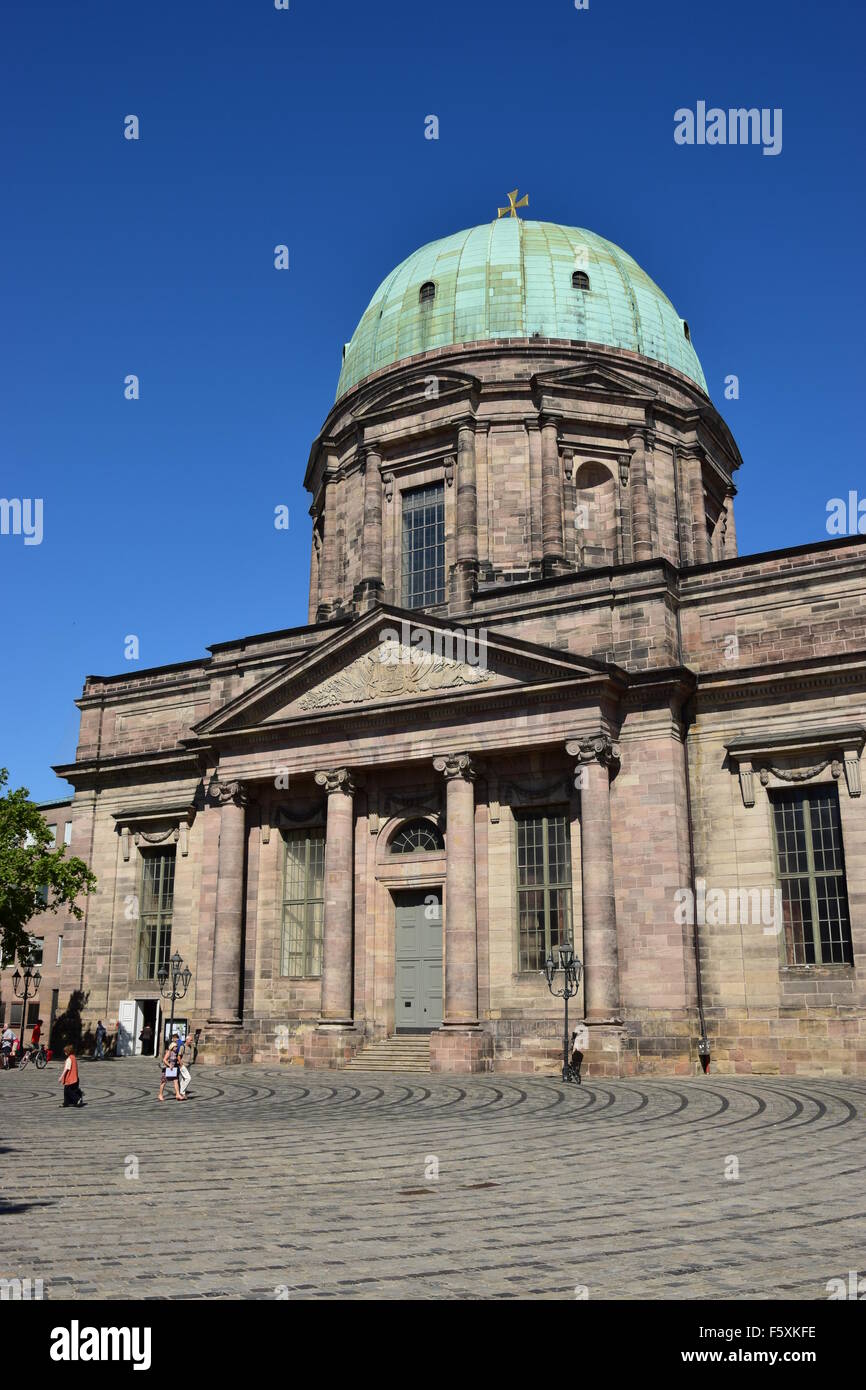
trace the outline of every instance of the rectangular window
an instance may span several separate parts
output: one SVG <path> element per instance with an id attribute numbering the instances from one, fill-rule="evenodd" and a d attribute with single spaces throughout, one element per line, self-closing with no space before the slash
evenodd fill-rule
<path id="1" fill-rule="evenodd" d="M 60 965 L 62 961 L 63 939 L 63 935 L 59 935 L 57 941 L 57 949 L 56 964 Z"/>
<path id="2" fill-rule="evenodd" d="M 27 954 L 27 961 L 33 967 L 41 967 L 43 963 L 44 949 L 44 937 L 31 936 L 29 950 Z"/>
<path id="3" fill-rule="evenodd" d="M 781 888 L 787 962 L 792 965 L 853 964 L 853 959 L 838 798 L 835 786 L 771 793 L 778 876 Z"/>
<path id="4" fill-rule="evenodd" d="M 51 843 L 53 847 L 57 847 L 57 824 L 49 824 L 47 827 L 51 835 Z"/>
<path id="5" fill-rule="evenodd" d="M 71 842 L 72 826 L 72 821 L 66 821 L 64 829 L 64 844 L 68 846 Z"/>
<path id="6" fill-rule="evenodd" d="M 167 963 L 170 955 L 175 863 L 175 850 L 142 854 L 142 871 L 139 909 L 140 923 L 137 975 L 138 980 L 154 980 L 160 966 Z"/>
<path id="7" fill-rule="evenodd" d="M 28 1001 L 27 1010 L 27 1016 L 26 1027 L 31 1028 L 35 1025 L 39 1017 L 39 1013 L 40 1005 L 38 1001 Z"/>
<path id="8" fill-rule="evenodd" d="M 286 834 L 280 973 L 284 976 L 319 977 L 322 972 L 325 837 L 322 829 L 306 829 Z"/>
<path id="9" fill-rule="evenodd" d="M 561 812 L 516 816 L 517 857 L 518 970 L 535 971 L 543 969 L 545 960 L 551 951 L 555 954 L 559 946 L 573 945 L 570 832 L 568 813 Z"/>
<path id="10" fill-rule="evenodd" d="M 445 556 L 444 483 L 436 483 L 402 493 L 402 600 L 405 607 L 420 608 L 443 603 L 445 598 Z"/>

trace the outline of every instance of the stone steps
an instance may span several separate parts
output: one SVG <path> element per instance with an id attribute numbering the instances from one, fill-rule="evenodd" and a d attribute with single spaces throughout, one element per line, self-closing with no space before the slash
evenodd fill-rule
<path id="1" fill-rule="evenodd" d="M 343 1070 L 356 1071 L 369 1071 L 424 1074 L 430 1072 L 430 1038 L 428 1034 L 413 1035 L 408 1034 L 394 1036 L 369 1043 L 347 1063 Z"/>

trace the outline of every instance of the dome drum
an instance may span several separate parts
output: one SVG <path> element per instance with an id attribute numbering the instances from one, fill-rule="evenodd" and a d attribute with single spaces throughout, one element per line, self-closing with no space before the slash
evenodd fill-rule
<path id="1" fill-rule="evenodd" d="M 711 403 L 689 330 L 668 299 L 626 252 L 588 231 L 514 218 L 431 243 L 407 259 L 380 286 L 346 348 L 337 400 L 311 453 L 305 484 L 313 496 L 314 539 L 309 610 L 311 623 L 367 610 L 378 602 L 465 615 L 485 590 L 662 559 L 681 567 L 734 555 L 733 474 L 741 459 L 729 430 Z"/>

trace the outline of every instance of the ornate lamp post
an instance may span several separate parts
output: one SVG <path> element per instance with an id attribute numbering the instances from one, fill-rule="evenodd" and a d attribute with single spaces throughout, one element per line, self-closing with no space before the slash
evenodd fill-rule
<path id="1" fill-rule="evenodd" d="M 42 978 L 39 970 L 27 965 L 23 973 L 16 967 L 12 977 L 13 988 L 15 996 L 22 998 L 22 1018 L 19 1040 L 22 1051 L 24 1044 L 24 1034 L 26 1026 L 27 1004 L 28 998 L 33 998 L 38 993 Z"/>
<path id="2" fill-rule="evenodd" d="M 175 1005 L 177 1000 L 186 996 L 192 976 L 191 971 L 185 966 L 180 953 L 176 951 L 167 964 L 163 963 L 156 972 L 162 996 L 167 999 L 171 998 L 171 1009 L 169 1035 L 169 1041 L 174 1030 Z"/>
<path id="3" fill-rule="evenodd" d="M 551 994 L 564 999 L 564 1032 L 562 1081 L 581 1083 L 580 1068 L 572 1066 L 569 1048 L 568 1000 L 577 994 L 582 970 L 582 963 L 571 946 L 559 947 L 559 966 L 554 960 L 552 950 L 545 964 L 545 973 Z M 563 973 L 563 982 L 561 988 L 554 988 L 554 979 L 560 969 Z"/>

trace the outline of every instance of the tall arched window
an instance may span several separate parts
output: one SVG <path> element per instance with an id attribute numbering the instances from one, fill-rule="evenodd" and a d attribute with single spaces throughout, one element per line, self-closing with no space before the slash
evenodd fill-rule
<path id="1" fill-rule="evenodd" d="M 439 851 L 444 850 L 444 837 L 438 827 L 433 823 L 425 819 L 419 819 L 408 823 L 399 829 L 390 844 L 390 853 L 397 854 Z"/>
<path id="2" fill-rule="evenodd" d="M 419 300 L 422 305 L 434 302 L 436 292 L 436 287 L 433 281 L 428 281 L 421 285 L 419 296 Z"/>

